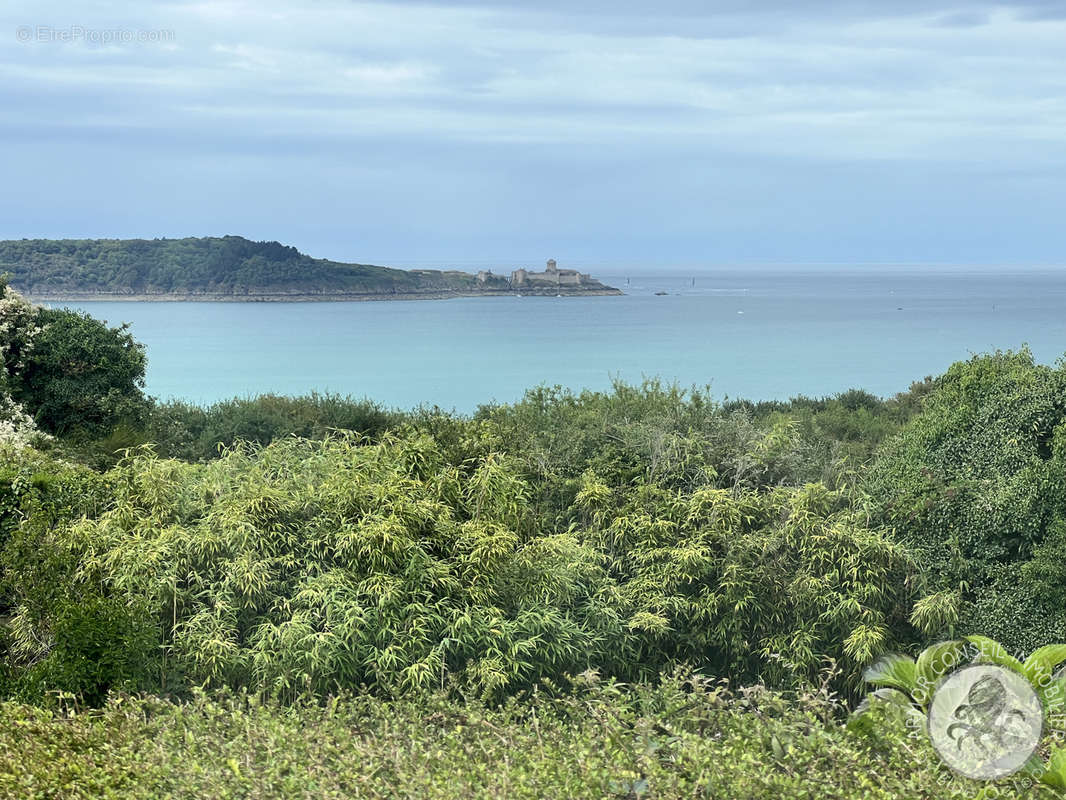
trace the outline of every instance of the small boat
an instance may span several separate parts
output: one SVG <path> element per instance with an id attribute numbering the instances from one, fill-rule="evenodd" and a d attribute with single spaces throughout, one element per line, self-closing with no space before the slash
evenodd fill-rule
<path id="1" fill-rule="evenodd" d="M 663 291 L 658 291 L 654 293 L 657 296 L 664 296 L 668 294 L 667 292 Z"/>

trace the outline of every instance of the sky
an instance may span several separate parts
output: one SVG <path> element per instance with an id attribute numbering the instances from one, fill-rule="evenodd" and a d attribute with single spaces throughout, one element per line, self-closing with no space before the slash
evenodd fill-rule
<path id="1" fill-rule="evenodd" d="M 290 244 L 316 257 L 399 266 L 513 265 L 556 257 L 562 266 L 812 263 L 1056 265 L 1066 262 L 1066 0 L 994 3 L 929 0 L 810 0 L 639 2 L 632 0 L 366 3 L 341 1 L 61 2 L 5 2 L 0 9 L 0 238 L 150 238 L 233 234 Z"/>

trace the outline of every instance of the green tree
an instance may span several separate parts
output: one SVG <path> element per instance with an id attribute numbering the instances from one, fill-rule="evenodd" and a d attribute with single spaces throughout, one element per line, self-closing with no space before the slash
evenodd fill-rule
<path id="1" fill-rule="evenodd" d="M 139 425 L 147 408 L 147 401 L 143 393 L 146 358 L 143 345 L 135 341 L 126 325 L 113 327 L 84 313 L 61 309 L 41 309 L 36 316 L 40 330 L 19 372 L 12 376 L 12 396 L 32 414 L 39 427 L 48 432 L 64 436 L 77 435 L 92 437 L 108 434 L 119 423 Z"/>
<path id="2" fill-rule="evenodd" d="M 25 366 L 26 360 L 40 331 L 38 320 L 39 310 L 7 285 L 7 275 L 0 273 L 0 446 L 12 445 L 19 448 L 39 439 L 35 424 L 25 410 L 11 395 L 12 386 Z"/>
<path id="3" fill-rule="evenodd" d="M 1046 591 L 1062 572 L 1058 559 L 1063 550 L 1062 520 L 1066 517 L 1066 370 L 1035 364 L 1031 353 L 1026 350 L 979 356 L 952 366 L 925 399 L 923 410 L 882 452 L 865 486 L 876 499 L 878 514 L 903 542 L 917 548 L 940 589 L 956 593 L 962 601 L 962 633 L 981 633 L 996 637 L 1012 650 L 1031 650 L 1066 636 L 1066 616 L 1058 594 Z"/>

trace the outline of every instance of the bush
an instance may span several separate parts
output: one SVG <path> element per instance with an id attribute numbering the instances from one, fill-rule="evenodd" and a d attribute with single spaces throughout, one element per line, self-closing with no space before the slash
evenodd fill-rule
<path id="1" fill-rule="evenodd" d="M 42 330 L 34 338 L 32 347 L 23 358 L 23 366 L 11 378 L 11 395 L 33 416 L 40 429 L 56 435 L 93 438 L 108 434 L 120 422 L 140 426 L 148 405 L 143 393 L 146 359 L 143 346 L 132 339 L 127 326 L 112 328 L 86 314 L 67 310 L 39 309 L 36 322 Z"/>
<path id="2" fill-rule="evenodd" d="M 763 679 L 778 685 L 812 678 L 827 657 L 844 665 L 847 685 L 854 687 L 858 670 L 885 649 L 906 645 L 916 637 L 907 620 L 913 603 L 918 599 L 918 570 L 905 549 L 866 527 L 863 515 L 851 509 L 847 496 L 816 483 L 797 489 L 778 488 L 770 492 L 736 492 L 707 488 L 682 496 L 657 487 L 610 488 L 589 475 L 577 499 L 588 537 L 607 558 L 630 629 L 642 632 L 631 658 L 638 663 L 662 664 L 661 658 L 699 664 L 701 669 L 741 680 Z"/>
<path id="3" fill-rule="evenodd" d="M 73 693 L 90 703 L 100 703 L 112 688 L 143 688 L 159 656 L 148 617 L 133 604 L 115 598 L 100 587 L 77 579 L 78 557 L 56 534 L 67 524 L 86 515 L 94 515 L 106 504 L 106 480 L 92 471 L 27 449 L 0 451 L 0 614 L 11 617 L 10 627 L 5 623 L 2 643 L 5 693 L 40 702 L 60 692 Z"/>
<path id="4" fill-rule="evenodd" d="M 159 631 L 161 682 L 266 690 L 290 698 L 309 692 L 320 695 L 363 685 L 390 696 L 442 685 L 451 679 L 492 697 L 528 689 L 538 681 L 592 668 L 620 678 L 651 677 L 678 659 L 737 678 L 786 680 L 812 673 L 826 654 L 842 658 L 852 672 L 909 633 L 905 622 L 915 595 L 908 554 L 871 531 L 846 506 L 846 498 L 819 486 L 763 492 L 704 489 L 685 494 L 664 486 L 607 487 L 588 475 L 565 528 L 553 529 L 534 513 L 523 465 L 508 455 L 489 454 L 474 463 L 450 464 L 433 438 L 411 430 L 368 445 L 351 436 L 318 441 L 286 438 L 262 449 L 240 447 L 207 464 L 193 465 L 140 453 L 106 476 L 110 497 L 106 511 L 56 528 L 56 548 L 78 564 L 57 590 L 76 597 L 90 587 L 148 617 L 133 629 Z M 42 607 L 40 616 L 15 615 L 25 637 L 46 639 L 59 623 Z"/>
<path id="5" fill-rule="evenodd" d="M 535 499 L 539 514 L 563 521 L 580 485 L 581 476 L 589 470 L 612 486 L 652 483 L 687 492 L 707 485 L 724 488 L 751 489 L 781 485 L 804 485 L 807 452 L 797 436 L 793 422 L 783 416 L 758 425 L 746 411 L 724 414 L 703 389 L 686 390 L 656 381 L 647 381 L 639 387 L 616 382 L 611 393 L 584 391 L 577 395 L 560 387 L 539 387 L 529 391 L 519 404 L 480 408 L 473 421 L 480 426 L 479 436 L 524 463 L 538 494 Z"/>
<path id="6" fill-rule="evenodd" d="M 158 404 L 152 408 L 147 428 L 147 438 L 161 455 L 191 461 L 206 461 L 219 457 L 220 448 L 230 448 L 239 441 L 266 445 L 277 439 L 293 436 L 308 438 L 322 438 L 337 430 L 350 431 L 376 438 L 399 421 L 399 415 L 385 410 L 374 402 L 329 394 L 313 393 L 303 397 L 286 397 L 269 394 L 246 399 L 224 401 L 204 408 L 180 401 Z"/>
<path id="7" fill-rule="evenodd" d="M 894 528 L 899 540 L 919 550 L 937 588 L 959 594 L 962 600 L 963 633 L 982 633 L 1001 640 L 1011 650 L 1029 650 L 1066 637 L 1060 593 L 1047 590 L 1061 572 L 1057 559 L 1062 549 L 1062 528 L 1066 505 L 1066 370 L 1036 365 L 1028 351 L 980 356 L 953 365 L 925 399 L 923 411 L 884 449 L 866 481 L 880 519 Z"/>
<path id="8" fill-rule="evenodd" d="M 655 685 L 627 687 L 604 683 L 563 695 L 544 693 L 525 703 L 489 708 L 474 700 L 456 701 L 438 694 L 396 702 L 363 697 L 332 700 L 328 705 L 281 708 L 254 698 L 198 698 L 186 705 L 118 697 L 99 713 L 58 714 L 15 704 L 0 704 L 0 795 L 13 798 L 178 797 L 319 798 L 520 799 L 564 798 L 708 798 L 858 800 L 923 797 L 932 800 L 971 800 L 980 785 L 949 773 L 926 743 L 890 734 L 873 742 L 847 733 L 836 718 L 844 709 L 827 697 L 788 698 L 758 687 L 733 692 L 704 680 L 667 677 Z M 996 786 L 996 798 L 1033 797 L 1032 789 Z"/>

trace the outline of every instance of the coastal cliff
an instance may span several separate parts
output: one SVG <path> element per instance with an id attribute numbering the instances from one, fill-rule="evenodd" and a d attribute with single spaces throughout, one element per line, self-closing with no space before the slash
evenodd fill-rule
<path id="1" fill-rule="evenodd" d="M 486 270 L 476 274 L 455 270 L 410 270 L 316 259 L 276 242 L 254 242 L 238 236 L 141 240 L 0 240 L 0 274 L 9 273 L 11 286 L 32 299 L 46 301 L 118 300 L 133 301 L 239 301 L 254 302 L 406 300 L 512 295 L 543 295 L 558 296 L 619 295 L 623 293 L 577 271 L 555 269 L 553 260 L 543 273 L 512 270 L 509 278 Z"/>

